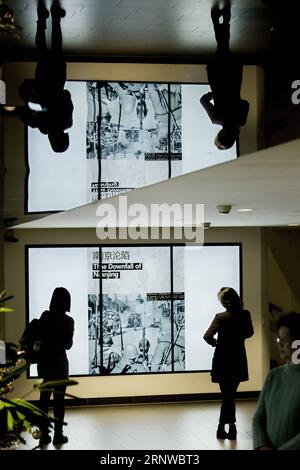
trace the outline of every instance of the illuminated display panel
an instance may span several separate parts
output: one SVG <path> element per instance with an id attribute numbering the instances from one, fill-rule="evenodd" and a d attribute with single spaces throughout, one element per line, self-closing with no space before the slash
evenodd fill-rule
<path id="1" fill-rule="evenodd" d="M 172 177 L 237 158 L 237 147 L 220 151 L 214 146 L 214 139 L 220 128 L 212 124 L 200 102 L 201 96 L 211 90 L 207 84 L 144 83 L 81 81 L 68 81 L 65 88 L 70 91 L 74 105 L 73 125 L 68 131 L 70 139 L 69 148 L 63 153 L 55 153 L 51 148 L 47 136 L 32 128 L 28 127 L 27 144 L 27 161 L 26 212 L 31 213 L 67 210 L 93 201 L 115 195 L 161 181 Z"/>
<path id="2" fill-rule="evenodd" d="M 217 298 L 217 293 L 223 285 L 232 287 L 241 294 L 241 246 L 237 244 L 213 244 L 200 247 L 156 245 L 138 246 L 26 246 L 27 272 L 27 322 L 39 316 L 49 305 L 53 290 L 61 286 L 69 290 L 71 297 L 71 315 L 75 321 L 75 333 L 73 346 L 68 352 L 71 375 L 98 375 L 103 373 L 118 374 L 205 371 L 210 369 L 213 349 L 202 339 L 215 314 L 223 310 Z M 30 375 L 36 376 L 36 366 L 31 366 Z"/>

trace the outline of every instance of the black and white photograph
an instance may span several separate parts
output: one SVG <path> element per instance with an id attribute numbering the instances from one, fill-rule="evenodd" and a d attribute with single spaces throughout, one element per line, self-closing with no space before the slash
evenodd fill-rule
<path id="1" fill-rule="evenodd" d="M 71 94 L 74 105 L 73 124 L 69 131 L 70 145 L 64 154 L 64 158 L 59 160 L 49 144 L 47 137 L 35 129 L 28 127 L 27 151 L 28 167 L 27 191 L 28 197 L 26 204 L 28 212 L 41 212 L 65 210 L 87 203 L 117 195 L 182 174 L 237 158 L 237 147 L 222 151 L 221 155 L 213 144 L 214 128 L 210 123 L 203 108 L 199 104 L 200 97 L 210 88 L 207 84 L 187 84 L 138 82 L 67 81 L 66 88 Z"/>
<path id="2" fill-rule="evenodd" d="M 87 82 L 87 101 L 88 105 L 87 122 L 87 159 L 96 158 L 116 160 L 144 160 L 148 161 L 163 160 L 168 160 L 170 154 L 171 158 L 181 160 L 182 156 L 181 149 L 181 112 L 182 106 L 181 85 L 150 83 L 104 82 Z M 97 148 L 98 138 L 98 127 L 91 124 L 100 123 L 100 138 L 101 150 Z"/>
<path id="3" fill-rule="evenodd" d="M 174 312 L 172 316 L 170 293 L 158 293 L 156 294 L 147 294 L 145 299 L 140 293 L 134 296 L 104 295 L 102 303 L 103 307 L 102 318 L 97 321 L 97 316 L 92 314 L 90 318 L 89 325 L 90 374 L 120 374 L 177 371 L 185 371 L 184 293 L 174 293 L 172 298 L 181 300 L 174 300 Z M 100 334 L 100 321 L 102 321 L 102 340 Z M 93 296 L 89 296 L 89 303 L 94 301 Z M 101 362 L 101 348 L 103 357 Z"/>

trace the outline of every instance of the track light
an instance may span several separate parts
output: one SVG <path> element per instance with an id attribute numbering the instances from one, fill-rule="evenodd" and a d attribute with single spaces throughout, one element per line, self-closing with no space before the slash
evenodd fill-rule
<path id="1" fill-rule="evenodd" d="M 205 222 L 201 224 L 202 228 L 205 230 L 210 228 L 211 227 L 211 223 L 209 222 Z"/>
<path id="2" fill-rule="evenodd" d="M 220 206 L 216 206 L 216 209 L 218 213 L 222 215 L 227 214 L 231 211 L 232 206 L 230 205 L 218 205 Z"/>

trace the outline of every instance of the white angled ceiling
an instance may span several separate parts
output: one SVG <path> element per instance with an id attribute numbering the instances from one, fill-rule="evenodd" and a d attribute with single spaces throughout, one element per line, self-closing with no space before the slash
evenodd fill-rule
<path id="1" fill-rule="evenodd" d="M 146 207 L 149 214 L 151 213 L 151 204 L 173 203 L 190 204 L 204 204 L 205 220 L 215 227 L 286 226 L 292 223 L 300 223 L 300 139 L 241 157 L 233 161 L 190 173 L 127 193 L 128 208 L 134 204 L 142 204 Z M 18 225 L 17 228 L 73 228 L 96 227 L 99 219 L 96 213 L 98 206 L 109 203 L 118 211 L 119 203 L 119 197 L 114 197 L 103 201 L 88 204 L 34 221 Z M 228 204 L 233 207 L 228 215 L 219 215 L 215 206 Z M 238 208 L 253 208 L 252 212 L 237 212 Z M 184 220 L 188 226 L 196 220 Z"/>

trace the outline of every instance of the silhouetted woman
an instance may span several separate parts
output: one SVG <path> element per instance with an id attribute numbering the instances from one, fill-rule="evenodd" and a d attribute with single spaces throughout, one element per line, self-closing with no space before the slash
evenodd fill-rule
<path id="1" fill-rule="evenodd" d="M 222 287 L 218 294 L 219 301 L 226 310 L 223 312 L 216 314 L 214 319 L 204 336 L 204 340 L 215 348 L 212 364 L 211 376 L 212 382 L 219 383 L 222 396 L 222 402 L 217 433 L 217 438 L 222 439 L 236 439 L 237 432 L 235 424 L 236 420 L 235 413 L 236 409 L 235 404 L 235 395 L 240 382 L 249 380 L 248 374 L 247 357 L 244 343 L 245 339 L 250 337 L 254 334 L 250 313 L 249 311 L 243 309 L 243 304 L 238 294 L 233 288 L 227 287 Z M 229 432 L 225 432 L 225 424 L 229 424 Z"/>
<path id="2" fill-rule="evenodd" d="M 53 292 L 49 308 L 50 309 L 43 312 L 40 318 L 41 330 L 41 337 L 40 358 L 37 366 L 38 370 L 38 376 L 46 381 L 69 379 L 69 364 L 66 351 L 72 347 L 74 330 L 74 320 L 66 314 L 71 309 L 71 297 L 69 291 L 62 287 L 57 287 Z M 55 431 L 53 440 L 53 444 L 62 444 L 68 442 L 68 438 L 62 432 L 64 416 L 64 398 L 66 386 L 55 387 L 53 392 L 54 404 L 54 417 L 60 421 L 55 424 Z M 41 391 L 39 406 L 47 414 L 52 391 Z M 42 429 L 41 444 L 47 444 L 52 441 L 47 428 Z"/>
<path id="3" fill-rule="evenodd" d="M 207 64 L 207 76 L 211 91 L 202 96 L 200 101 L 207 113 L 213 124 L 221 125 L 222 129 L 218 133 L 215 139 L 215 145 L 221 150 L 229 149 L 233 146 L 239 135 L 239 128 L 245 125 L 249 110 L 249 104 L 246 100 L 242 100 L 240 95 L 243 71 L 243 65 L 231 52 L 229 47 L 230 35 L 231 4 L 230 0 L 215 0 L 211 11 L 211 15 L 217 43 L 217 50 L 215 55 L 211 62 Z M 224 3 L 224 7 L 220 9 L 220 3 Z"/>
<path id="4" fill-rule="evenodd" d="M 25 79 L 19 88 L 19 93 L 26 105 L 20 115 L 21 119 L 28 125 L 34 128 L 38 128 L 41 133 L 48 134 L 48 139 L 54 152 L 65 152 L 69 146 L 69 135 L 65 131 L 71 127 L 73 123 L 73 105 L 70 92 L 64 89 L 66 78 L 66 74 L 67 66 L 63 59 L 62 48 L 62 35 L 60 22 L 67 12 L 60 6 L 60 0 L 52 0 L 51 12 L 52 22 L 52 34 L 51 49 L 48 49 L 46 38 L 46 24 L 49 13 L 45 5 L 45 0 L 38 0 L 37 15 L 38 15 L 36 35 L 36 46 L 38 55 L 38 59 L 34 79 Z M 36 103 L 40 105 L 41 109 L 37 110 L 33 109 L 29 103 Z"/>

